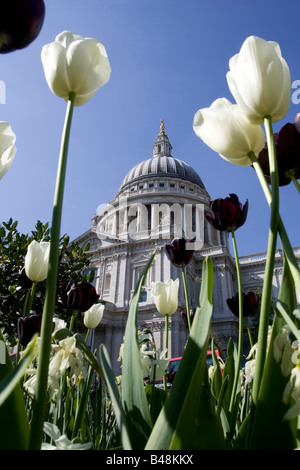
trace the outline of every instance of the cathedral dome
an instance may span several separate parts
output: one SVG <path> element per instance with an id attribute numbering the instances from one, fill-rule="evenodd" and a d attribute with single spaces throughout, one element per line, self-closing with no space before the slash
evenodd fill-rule
<path id="1" fill-rule="evenodd" d="M 172 156 L 171 153 L 172 147 L 166 134 L 164 128 L 163 120 L 160 131 L 160 132 L 153 146 L 153 155 L 152 157 L 137 164 L 129 171 L 123 180 L 120 189 L 121 190 L 125 189 L 129 184 L 155 177 L 168 177 L 175 178 L 189 182 L 199 186 L 200 188 L 205 189 L 205 187 L 198 173 L 188 164 Z"/>
<path id="2" fill-rule="evenodd" d="M 123 181 L 120 189 L 124 189 L 129 184 L 152 177 L 169 177 L 176 178 L 190 182 L 197 185 L 202 188 L 205 189 L 204 185 L 200 177 L 193 168 L 184 162 L 170 156 L 159 156 L 153 159 L 153 157 L 141 162 L 135 166 L 128 172 Z"/>

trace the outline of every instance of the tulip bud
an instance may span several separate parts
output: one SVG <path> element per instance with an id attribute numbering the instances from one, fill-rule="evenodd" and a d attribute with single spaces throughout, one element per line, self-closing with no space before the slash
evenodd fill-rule
<path id="1" fill-rule="evenodd" d="M 175 378 L 176 374 L 176 372 L 168 372 L 167 377 L 168 380 L 170 384 L 172 384 Z"/>
<path id="2" fill-rule="evenodd" d="M 187 250 L 186 248 L 187 240 L 180 238 L 176 238 L 170 243 L 164 246 L 165 251 L 168 258 L 174 266 L 179 267 L 185 266 L 191 262 L 194 252 L 193 250 Z"/>
<path id="3" fill-rule="evenodd" d="M 60 286 L 60 294 L 62 303 L 64 307 L 70 310 L 74 310 L 82 312 L 86 311 L 91 307 L 98 301 L 99 297 L 93 285 L 89 283 L 85 282 L 78 283 L 70 281 L 72 282 L 64 283 Z"/>
<path id="4" fill-rule="evenodd" d="M 33 240 L 28 247 L 26 256 L 25 257 L 25 271 L 28 278 L 34 282 L 40 282 L 45 280 L 47 276 L 48 272 L 49 257 L 50 247 L 50 242 L 38 242 Z"/>
<path id="5" fill-rule="evenodd" d="M 101 321 L 103 316 L 104 309 L 104 305 L 100 303 L 93 305 L 89 310 L 85 311 L 84 316 L 84 322 L 85 326 L 89 329 L 93 329 L 97 327 Z"/>
<path id="6" fill-rule="evenodd" d="M 7 171 L 12 163 L 15 157 L 16 151 L 15 143 L 16 137 L 10 126 L 7 122 L 0 122 L 0 180 Z"/>
<path id="7" fill-rule="evenodd" d="M 300 178 L 300 134 L 298 128 L 298 114 L 295 118 L 295 123 L 288 123 L 283 126 L 278 133 L 274 134 L 278 171 L 279 185 L 282 186 L 288 185 L 291 181 L 289 174 L 291 171 L 296 180 Z M 268 182 L 270 183 L 269 156 L 268 158 L 268 148 L 267 142 L 259 154 L 258 160 Z"/>
<path id="8" fill-rule="evenodd" d="M 248 209 L 248 199 L 243 206 L 239 201 L 238 197 L 234 194 L 230 194 L 230 197 L 224 198 L 226 199 L 219 198 L 210 202 L 210 209 L 204 214 L 207 220 L 216 230 L 228 232 L 232 230 L 236 230 L 244 224 L 246 220 Z"/>
<path id="9" fill-rule="evenodd" d="M 57 36 L 54 42 L 48 44 L 43 47 L 41 57 L 46 80 L 52 92 L 67 101 L 71 92 L 76 94 L 75 106 L 80 106 L 86 103 L 96 92 L 96 91 L 108 81 L 110 77 L 111 69 L 105 48 L 98 40 L 90 38 L 84 38 L 70 31 L 64 31 Z"/>
<path id="10" fill-rule="evenodd" d="M 220 98 L 213 102 L 210 108 L 205 108 L 201 109 L 195 114 L 193 122 L 193 129 L 197 136 L 203 140 L 205 144 L 220 155 L 224 159 L 232 163 L 242 166 L 250 166 L 252 163 L 248 156 L 251 151 L 257 156 L 265 144 L 265 136 L 263 130 L 260 126 L 250 124 L 244 119 L 238 106 L 225 98 Z"/>
<path id="11" fill-rule="evenodd" d="M 30 280 L 26 274 L 25 269 L 24 267 L 23 267 L 19 274 L 19 282 L 20 286 L 24 289 L 29 289 L 32 287 L 33 283 L 34 282 Z"/>
<path id="12" fill-rule="evenodd" d="M 0 53 L 6 53 L 11 52 L 17 49 L 22 49 L 26 47 L 36 39 L 43 25 L 45 14 L 45 5 L 43 0 L 7 0 L 1 3 L 0 32 Z"/>
<path id="13" fill-rule="evenodd" d="M 188 323 L 187 312 L 185 311 L 181 312 L 180 313 L 181 317 L 184 324 L 188 329 Z M 195 315 L 196 309 L 190 309 L 190 315 L 191 325 L 193 321 Z"/>
<path id="14" fill-rule="evenodd" d="M 21 317 L 19 318 L 17 324 L 17 334 L 19 341 L 22 346 L 26 347 L 32 338 L 36 333 L 40 333 L 42 317 L 36 314 L 32 314 L 25 318 Z"/>
<path id="15" fill-rule="evenodd" d="M 179 279 L 174 280 L 170 279 L 165 282 L 158 282 L 152 283 L 151 292 L 153 300 L 159 313 L 163 315 L 170 315 L 176 312 L 178 305 L 178 297 L 179 283 Z"/>
<path id="16" fill-rule="evenodd" d="M 253 124 L 262 124 L 265 116 L 271 116 L 273 122 L 277 122 L 287 114 L 290 105 L 291 85 L 291 80 L 289 68 L 286 62 L 282 57 L 280 47 L 278 43 L 271 41 L 266 41 L 260 37 L 250 36 L 245 40 L 239 53 L 230 59 L 229 64 L 230 71 L 227 74 L 227 81 L 231 92 L 240 108 L 242 114 L 247 121 Z"/>
<path id="17" fill-rule="evenodd" d="M 259 298 L 252 292 L 250 292 L 246 294 L 242 293 L 243 299 L 243 316 L 246 317 L 252 317 L 256 315 L 258 308 L 259 302 Z M 228 306 L 232 313 L 237 317 L 239 317 L 239 297 L 238 293 L 233 296 L 233 297 L 226 300 Z"/>

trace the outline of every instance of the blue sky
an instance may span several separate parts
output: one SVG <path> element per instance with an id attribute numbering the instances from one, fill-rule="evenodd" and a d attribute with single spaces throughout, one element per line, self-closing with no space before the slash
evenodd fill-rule
<path id="1" fill-rule="evenodd" d="M 223 160 L 196 137 L 192 128 L 193 116 L 198 109 L 209 106 L 216 98 L 225 97 L 234 102 L 227 85 L 226 76 L 229 60 L 240 48 L 247 36 L 254 35 L 278 42 L 290 68 L 292 81 L 300 80 L 299 0 L 250 0 L 75 0 L 46 0 L 46 17 L 41 33 L 34 43 L 24 50 L 0 56 L 0 78 L 5 84 L 6 97 L 5 104 L 0 104 L 1 120 L 9 122 L 17 136 L 17 154 L 12 166 L 0 183 L 1 221 L 11 218 L 19 221 L 19 231 L 30 232 L 38 221 L 51 221 L 53 199 L 60 142 L 66 107 L 66 103 L 51 93 L 46 83 L 40 58 L 43 45 L 53 41 L 62 30 L 71 30 L 83 36 L 99 39 L 106 47 L 112 69 L 111 80 L 85 105 L 75 109 L 72 125 L 63 212 L 62 231 L 74 238 L 90 228 L 90 220 L 99 205 L 111 201 L 127 172 L 136 164 L 152 156 L 152 146 L 159 132 L 160 118 L 165 120 L 166 132 L 173 147 L 173 156 L 190 164 L 200 175 L 212 199 L 236 193 L 241 201 L 249 200 L 249 211 L 246 224 L 237 231 L 239 255 L 266 251 L 267 245 L 269 210 L 253 169 L 235 166 Z M 300 218 L 299 213 L 299 195 L 294 186 L 281 188 L 281 213 L 293 246 L 299 245 Z M 274 125 L 274 132 L 287 122 L 292 122 L 300 106 L 291 101 L 290 111 L 284 119 Z"/>

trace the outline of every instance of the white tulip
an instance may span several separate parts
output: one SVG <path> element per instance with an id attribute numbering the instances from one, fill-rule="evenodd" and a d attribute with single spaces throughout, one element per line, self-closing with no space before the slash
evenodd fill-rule
<path id="1" fill-rule="evenodd" d="M 271 116 L 273 122 L 277 122 L 285 116 L 289 110 L 291 93 L 291 80 L 289 68 L 282 56 L 279 44 L 272 41 L 267 41 L 259 37 L 251 36 L 245 40 L 239 53 L 232 57 L 229 62 L 229 67 L 230 71 L 227 74 L 227 81 L 231 92 L 240 108 L 245 119 L 253 124 L 262 124 L 265 116 Z"/>
<path id="2" fill-rule="evenodd" d="M 170 315 L 176 312 L 178 305 L 178 298 L 179 282 L 179 278 L 174 281 L 171 279 L 164 282 L 158 282 L 152 283 L 151 292 L 153 300 L 159 313 L 163 315 Z"/>
<path id="3" fill-rule="evenodd" d="M 0 122 L 0 180 L 2 178 L 9 168 L 13 161 L 16 153 L 15 140 L 16 142 L 16 136 L 12 130 L 11 126 L 6 122 Z"/>
<path id="4" fill-rule="evenodd" d="M 80 106 L 86 103 L 96 92 L 96 91 L 108 81 L 110 77 L 111 69 L 105 48 L 98 40 L 90 38 L 85 38 L 69 31 L 64 31 L 57 36 L 54 42 L 48 44 L 43 47 L 41 57 L 46 80 L 52 92 L 63 99 L 68 100 L 70 92 L 76 93 L 75 106 Z"/>
<path id="5" fill-rule="evenodd" d="M 28 247 L 26 256 L 25 257 L 25 271 L 27 276 L 31 281 L 36 282 L 40 282 L 45 280 L 47 276 L 48 272 L 49 257 L 50 249 L 50 242 L 38 242 L 33 240 Z"/>
<path id="6" fill-rule="evenodd" d="M 213 102 L 209 108 L 200 109 L 194 116 L 193 127 L 196 134 L 206 144 L 223 158 L 228 161 L 243 166 L 250 166 L 252 163 L 248 156 L 249 152 L 253 152 L 257 156 L 264 146 L 265 142 L 265 136 L 262 128 L 258 125 L 252 125 L 244 120 L 239 107 L 225 98 L 220 98 Z"/>
<path id="7" fill-rule="evenodd" d="M 96 304 L 95 304 L 89 309 L 84 313 L 84 322 L 85 326 L 89 329 L 93 329 L 96 328 L 102 319 L 104 311 L 104 305 L 100 303 Z"/>

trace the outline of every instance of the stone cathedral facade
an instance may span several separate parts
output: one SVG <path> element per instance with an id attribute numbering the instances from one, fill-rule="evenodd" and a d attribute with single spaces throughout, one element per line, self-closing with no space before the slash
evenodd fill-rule
<path id="1" fill-rule="evenodd" d="M 181 357 L 188 335 L 188 331 L 182 319 L 180 312 L 185 310 L 185 298 L 181 270 L 170 263 L 164 251 L 163 245 L 177 236 L 196 240 L 196 249 L 192 261 L 186 268 L 186 274 L 191 308 L 198 307 L 203 259 L 208 255 L 213 259 L 214 274 L 212 334 L 222 347 L 226 347 L 230 337 L 237 342 L 238 320 L 227 307 L 226 299 L 233 296 L 237 291 L 235 263 L 229 249 L 228 237 L 226 233 L 217 231 L 205 221 L 204 212 L 209 207 L 210 197 L 200 177 L 193 168 L 183 161 L 172 156 L 172 148 L 162 120 L 160 131 L 154 143 L 152 156 L 134 166 L 125 176 L 116 195 L 106 206 L 99 208 L 93 217 L 90 229 L 75 240 L 82 245 L 90 243 L 91 267 L 95 272 L 94 285 L 101 299 L 106 302 L 103 319 L 94 332 L 93 339 L 95 349 L 103 342 L 108 350 L 116 374 L 120 371 L 119 353 L 124 334 L 130 302 L 137 282 L 146 263 L 156 249 L 156 255 L 150 269 L 140 298 L 138 322 L 141 329 L 149 328 L 154 336 L 157 348 L 164 349 L 164 317 L 157 312 L 150 293 L 151 283 L 179 277 L 180 283 L 178 311 L 169 317 L 169 357 Z M 262 288 L 265 265 L 265 253 L 240 258 L 244 293 Z M 273 284 L 273 296 L 277 295 L 282 273 L 282 257 L 279 250 L 276 257 Z M 300 248 L 295 250 L 300 256 Z"/>

